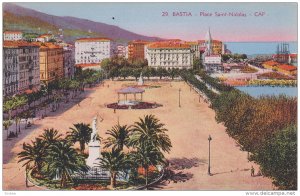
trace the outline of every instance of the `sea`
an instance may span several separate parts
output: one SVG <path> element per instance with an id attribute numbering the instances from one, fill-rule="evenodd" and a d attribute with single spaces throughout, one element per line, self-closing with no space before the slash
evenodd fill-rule
<path id="1" fill-rule="evenodd" d="M 249 56 L 253 57 L 257 55 L 263 55 L 276 54 L 278 44 L 283 43 L 281 42 L 225 42 L 226 45 L 229 50 L 233 53 L 246 54 Z M 298 42 L 284 42 L 289 44 L 289 47 L 290 53 L 298 53 Z"/>
<path id="2" fill-rule="evenodd" d="M 281 87 L 263 86 L 257 86 L 259 87 L 253 86 L 243 86 L 239 87 L 236 87 L 236 90 L 237 89 L 244 92 L 249 94 L 251 96 L 257 98 L 260 96 L 267 95 L 273 95 L 277 96 L 283 94 L 290 97 L 297 97 L 298 93 L 297 87 Z"/>

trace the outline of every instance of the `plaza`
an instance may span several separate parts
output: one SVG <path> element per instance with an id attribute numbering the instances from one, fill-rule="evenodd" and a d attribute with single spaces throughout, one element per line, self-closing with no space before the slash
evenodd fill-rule
<path id="1" fill-rule="evenodd" d="M 168 180 L 162 181 L 158 189 L 175 190 L 273 190 L 272 184 L 270 179 L 261 176 L 251 177 L 250 172 L 251 165 L 255 168 L 255 173 L 258 173 L 258 165 L 248 161 L 246 152 L 241 151 L 235 141 L 226 134 L 225 128 L 222 124 L 218 124 L 215 120 L 215 113 L 203 99 L 199 99 L 199 95 L 185 83 L 181 81 L 159 81 L 153 82 L 145 81 L 146 85 L 153 85 L 160 86 L 160 88 L 145 89 L 144 101 L 155 102 L 162 104 L 162 107 L 148 110 L 136 110 L 132 109 L 128 110 L 118 110 L 114 113 L 112 109 L 106 107 L 107 104 L 118 101 L 117 91 L 125 87 L 130 81 L 107 81 L 95 87 L 87 89 L 84 93 L 80 95 L 82 98 L 78 104 L 73 100 L 63 106 L 59 110 L 40 120 L 36 120 L 31 128 L 23 130 L 20 136 L 10 141 L 4 141 L 3 190 L 43 190 L 43 187 L 38 187 L 34 186 L 27 188 L 25 186 L 25 168 L 22 168 L 22 164 L 17 162 L 16 154 L 22 150 L 22 146 L 24 142 L 28 143 L 42 133 L 45 128 L 56 128 L 60 133 L 65 134 L 76 123 L 91 123 L 91 119 L 98 114 L 104 120 L 98 124 L 99 135 L 105 139 L 105 132 L 117 123 L 131 125 L 144 115 L 151 114 L 155 115 L 166 127 L 173 146 L 170 153 L 165 155 L 170 162 L 170 167 L 174 169 L 174 175 L 177 180 Z M 211 145 L 211 176 L 207 175 L 208 161 L 208 137 L 210 134 L 212 138 Z M 179 107 L 179 94 L 178 89 L 181 89 L 180 98 L 180 103 L 181 107 Z M 77 143 L 76 147 L 80 147 Z"/>

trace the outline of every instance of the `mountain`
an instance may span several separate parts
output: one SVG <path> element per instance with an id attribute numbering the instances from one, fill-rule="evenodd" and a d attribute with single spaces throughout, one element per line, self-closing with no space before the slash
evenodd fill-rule
<path id="1" fill-rule="evenodd" d="M 64 40 L 71 42 L 79 38 L 88 36 L 93 37 L 102 36 L 111 38 L 119 42 L 126 42 L 130 40 L 142 40 L 151 41 L 160 40 L 160 38 L 141 35 L 137 34 L 113 25 L 109 25 L 104 23 L 74 17 L 66 16 L 56 16 L 47 14 L 30 9 L 19 6 L 11 3 L 3 3 L 3 26 L 4 30 L 19 30 L 24 31 L 28 33 L 46 33 L 50 31 L 54 34 L 59 34 L 59 29 L 63 29 Z"/>

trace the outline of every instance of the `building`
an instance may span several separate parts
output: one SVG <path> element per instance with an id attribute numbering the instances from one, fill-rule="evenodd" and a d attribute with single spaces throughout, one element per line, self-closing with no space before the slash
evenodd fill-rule
<path id="1" fill-rule="evenodd" d="M 189 45 L 190 45 L 192 54 L 193 55 L 193 59 L 198 58 L 200 59 L 200 47 L 198 42 L 197 41 L 195 42 L 184 42 Z"/>
<path id="2" fill-rule="evenodd" d="M 63 55 L 64 73 L 64 77 L 67 78 L 72 79 L 74 77 L 75 71 L 75 50 L 73 46 L 72 45 L 68 45 L 68 46 L 63 47 Z"/>
<path id="3" fill-rule="evenodd" d="M 59 79 L 64 77 L 64 64 L 63 47 L 56 44 L 47 42 L 43 43 L 39 42 L 35 42 L 35 43 L 40 45 L 40 50 L 39 54 L 40 60 L 40 78 L 41 82 L 47 83 L 56 79 Z"/>
<path id="4" fill-rule="evenodd" d="M 102 60 L 106 58 L 110 58 L 114 53 L 114 49 L 113 44 L 111 39 L 107 38 L 80 38 L 82 39 L 77 39 L 75 43 L 75 64 L 97 64 L 101 63 Z"/>
<path id="5" fill-rule="evenodd" d="M 198 40 L 199 48 L 199 49 L 202 53 L 206 52 L 206 55 L 221 55 L 225 53 L 226 48 L 225 44 L 221 41 L 213 39 L 212 38 L 211 34 L 210 29 L 209 29 L 205 37 L 205 40 Z"/>
<path id="6" fill-rule="evenodd" d="M 221 71 L 223 70 L 222 63 L 222 59 L 221 55 L 208 55 L 210 56 L 205 56 L 204 59 L 204 63 L 206 71 L 211 72 L 217 71 Z"/>
<path id="7" fill-rule="evenodd" d="M 4 41 L 18 41 L 23 39 L 23 33 L 20 31 L 6 31 L 3 33 L 3 37 Z"/>
<path id="8" fill-rule="evenodd" d="M 135 40 L 128 43 L 128 58 L 130 61 L 134 61 L 143 60 L 146 58 L 145 51 L 145 45 L 149 43 L 148 42 L 139 40 Z"/>
<path id="9" fill-rule="evenodd" d="M 296 76 L 297 74 L 297 67 L 292 65 L 284 64 L 279 65 L 277 67 L 277 71 L 284 74 Z"/>
<path id="10" fill-rule="evenodd" d="M 275 69 L 279 63 L 274 61 L 266 61 L 262 63 L 262 66 L 267 69 Z"/>
<path id="11" fill-rule="evenodd" d="M 19 93 L 23 93 L 27 91 L 38 90 L 40 87 L 40 78 L 39 73 L 40 75 L 39 60 L 39 46 L 28 42 L 22 41 L 4 41 L 3 46 L 3 83 L 4 87 L 3 88 L 3 92 L 4 96 L 8 96 L 13 95 Z"/>
<path id="12" fill-rule="evenodd" d="M 54 39 L 54 36 L 51 34 L 43 34 L 38 37 L 36 39 L 37 42 L 44 42 L 42 43 L 47 42 L 48 42 L 53 39 Z"/>
<path id="13" fill-rule="evenodd" d="M 120 57 L 124 57 L 125 59 L 126 55 L 126 46 L 122 45 L 117 45 L 116 48 L 117 52 L 117 56 Z"/>
<path id="14" fill-rule="evenodd" d="M 177 68 L 181 69 L 184 68 L 188 68 L 186 69 L 192 68 L 193 60 L 193 58 L 190 45 L 176 42 L 167 41 L 165 42 L 156 42 L 148 45 L 146 51 L 146 57 L 148 62 L 148 66 L 156 68 L 162 67 L 167 69 L 172 68 Z"/>

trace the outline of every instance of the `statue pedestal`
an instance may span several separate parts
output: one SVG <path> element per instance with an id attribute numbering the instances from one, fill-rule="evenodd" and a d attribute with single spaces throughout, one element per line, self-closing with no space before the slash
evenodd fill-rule
<path id="1" fill-rule="evenodd" d="M 95 163 L 99 163 L 99 159 L 101 155 L 100 153 L 100 142 L 98 142 L 99 144 L 93 144 L 89 143 L 89 155 L 87 159 L 86 158 L 86 163 L 89 167 L 94 168 L 92 167 L 98 166 L 100 166 Z M 91 142 L 94 143 L 96 142 Z"/>

